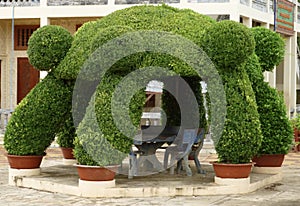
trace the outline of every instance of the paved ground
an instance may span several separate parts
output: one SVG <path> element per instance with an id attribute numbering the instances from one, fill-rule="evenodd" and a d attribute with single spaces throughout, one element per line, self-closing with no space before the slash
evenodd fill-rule
<path id="1" fill-rule="evenodd" d="M 141 205 L 145 206 L 150 205 L 190 206 L 197 205 L 197 206 L 216 205 L 233 206 L 237 205 L 250 206 L 278 206 L 296 206 L 300 205 L 300 153 L 291 153 L 286 156 L 283 168 L 284 177 L 282 181 L 264 188 L 252 193 L 244 195 L 214 196 L 182 197 L 132 198 L 115 198 L 111 199 L 97 198 L 83 198 L 75 196 L 44 192 L 25 188 L 19 188 L 7 185 L 7 162 L 5 156 L 4 157 L 5 152 L 1 144 L 0 147 L 0 206 L 17 206 L 21 205 L 32 206 L 39 206 L 74 205 L 101 205 L 108 206 L 117 205 L 121 206 L 128 205 Z M 46 159 L 50 161 L 61 158 L 61 154 L 59 148 L 48 148 Z M 209 161 L 215 158 L 215 154 L 202 158 L 202 162 Z"/>

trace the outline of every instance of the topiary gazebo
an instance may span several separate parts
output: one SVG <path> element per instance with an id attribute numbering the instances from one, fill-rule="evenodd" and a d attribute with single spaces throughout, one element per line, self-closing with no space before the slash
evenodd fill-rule
<path id="1" fill-rule="evenodd" d="M 71 107 L 78 136 L 75 141 L 75 155 L 80 164 L 105 166 L 113 164 L 119 164 L 130 151 L 134 137 L 139 127 L 145 96 L 144 87 L 149 80 L 154 79 L 165 81 L 165 88 L 172 88 L 174 78 L 184 79 L 193 94 L 185 95 L 185 91 L 180 92 L 164 90 L 162 98 L 166 124 L 188 127 L 207 127 L 203 98 L 200 94 L 201 89 L 200 80 L 208 81 L 208 90 L 211 103 L 210 107 L 212 132 L 220 161 L 228 163 L 244 163 L 250 161 L 251 157 L 256 154 L 261 142 L 260 124 L 254 94 L 244 66 L 247 59 L 254 52 L 254 40 L 249 30 L 240 24 L 229 21 L 217 23 L 211 18 L 186 9 L 182 10 L 164 5 L 160 6 L 136 6 L 117 11 L 96 21 L 86 23 L 76 33 L 73 40 L 65 35 L 70 43 L 63 47 L 65 52 L 61 54 L 52 52 L 56 56 L 44 60 L 50 70 L 48 75 L 20 104 L 12 116 L 4 140 L 7 151 L 18 155 L 41 154 L 50 144 L 58 130 L 63 124 Z M 40 38 L 44 37 L 48 50 L 56 49 L 55 44 L 62 44 L 56 34 L 44 36 L 42 32 L 58 27 L 46 26 L 37 30 L 31 41 L 38 41 L 37 46 L 30 44 L 29 58 L 34 57 L 41 47 Z M 42 146 L 37 153 L 30 142 L 33 138 L 27 131 L 35 133 Z M 35 128 L 29 123 L 24 125 L 21 120 L 29 121 L 27 107 L 35 112 Z M 187 108 L 182 108 L 179 98 L 196 101 L 196 107 L 186 100 Z M 43 117 L 54 122 L 46 121 L 47 133 L 40 127 L 39 122 Z M 52 97 L 47 91 L 51 85 L 57 94 Z M 54 59 L 59 54 L 61 58 L 52 65 L 50 59 Z M 48 110 L 38 110 L 39 106 Z M 39 103 L 40 97 L 45 104 Z M 26 152 L 21 152 L 22 148 L 26 148 Z M 66 32 L 60 31 L 63 37 Z M 36 59 L 42 61 L 42 57 Z"/>

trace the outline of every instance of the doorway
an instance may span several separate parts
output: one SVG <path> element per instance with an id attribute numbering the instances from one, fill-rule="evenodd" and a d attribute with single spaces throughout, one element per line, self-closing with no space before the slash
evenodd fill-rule
<path id="1" fill-rule="evenodd" d="M 39 71 L 34 68 L 29 62 L 28 58 L 24 57 L 26 58 L 17 58 L 17 103 L 19 103 L 29 92 L 39 81 L 40 77 L 40 75 Z"/>

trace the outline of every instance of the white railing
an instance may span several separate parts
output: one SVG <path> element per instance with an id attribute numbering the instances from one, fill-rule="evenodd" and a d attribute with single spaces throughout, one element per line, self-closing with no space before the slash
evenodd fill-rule
<path id="1" fill-rule="evenodd" d="M 274 5 L 273 7 L 274 3 L 274 0 L 269 0 L 269 13 L 274 13 Z"/>
<path id="2" fill-rule="evenodd" d="M 250 6 L 250 0 L 240 0 L 240 3 L 247 6 Z"/>
<path id="3" fill-rule="evenodd" d="M 180 0 L 115 0 L 115 4 L 154 4 L 169 3 L 169 4 L 172 3 L 180 3 Z"/>
<path id="4" fill-rule="evenodd" d="M 300 23 L 300 6 L 298 6 L 297 9 L 297 23 Z"/>
<path id="5" fill-rule="evenodd" d="M 40 0 L 0 0 L 0 7 L 10 7 L 14 5 L 15 6 L 39 6 L 40 4 Z"/>
<path id="6" fill-rule="evenodd" d="M 267 7 L 267 0 L 253 0 L 252 4 L 252 8 L 265 12 L 267 12 L 268 8 Z"/>
<path id="7" fill-rule="evenodd" d="M 188 3 L 227 3 L 231 0 L 188 0 Z"/>
<path id="8" fill-rule="evenodd" d="M 47 0 L 47 5 L 50 6 L 62 6 L 79 5 L 106 5 L 108 1 L 109 0 L 62 0 Z"/>

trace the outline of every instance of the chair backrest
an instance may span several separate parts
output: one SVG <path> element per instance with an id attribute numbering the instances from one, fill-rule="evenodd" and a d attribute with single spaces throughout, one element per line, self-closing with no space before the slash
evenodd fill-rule
<path id="1" fill-rule="evenodd" d="M 183 134 L 183 138 L 182 143 L 185 144 L 192 145 L 194 142 L 197 136 L 197 129 L 184 129 Z"/>
<path id="2" fill-rule="evenodd" d="M 203 128 L 199 128 L 198 133 L 195 139 L 194 144 L 196 144 L 204 140 L 205 135 L 204 132 L 205 134 L 205 129 Z"/>

